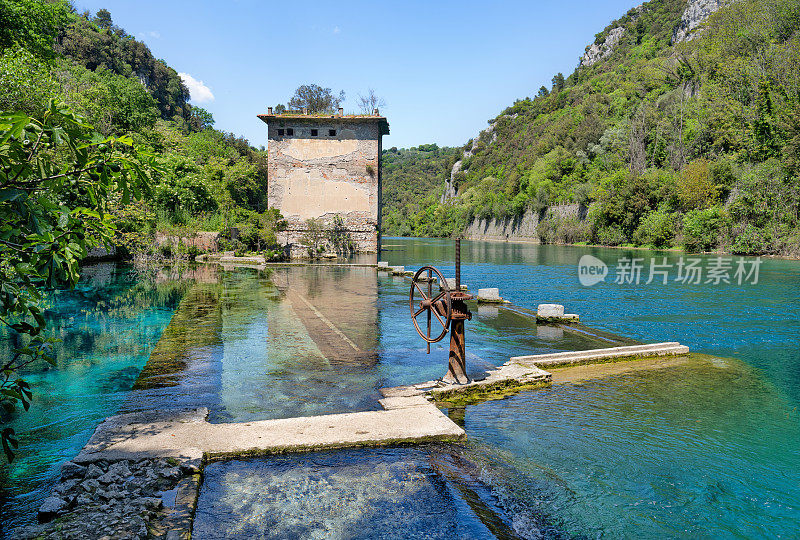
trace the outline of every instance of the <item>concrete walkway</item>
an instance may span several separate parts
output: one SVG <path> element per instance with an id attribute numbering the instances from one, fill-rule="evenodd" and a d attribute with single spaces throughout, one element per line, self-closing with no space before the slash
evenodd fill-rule
<path id="1" fill-rule="evenodd" d="M 387 403 L 387 410 L 270 420 L 240 423 L 213 424 L 206 421 L 207 408 L 159 413 L 135 413 L 107 418 L 100 426 L 74 462 L 85 463 L 101 460 L 112 460 L 169 457 L 180 459 L 211 459 L 234 456 L 278 453 L 364 446 L 379 446 L 401 443 L 418 443 L 438 441 L 455 441 L 465 437 L 465 432 L 426 399 L 398 400 Z"/>
<path id="2" fill-rule="evenodd" d="M 689 353 L 689 348 L 677 342 L 664 342 L 660 343 L 587 350 L 583 351 L 573 351 L 558 353 L 512 357 L 508 364 L 515 364 L 531 366 L 556 366 L 610 360 L 618 358 L 680 355 Z"/>

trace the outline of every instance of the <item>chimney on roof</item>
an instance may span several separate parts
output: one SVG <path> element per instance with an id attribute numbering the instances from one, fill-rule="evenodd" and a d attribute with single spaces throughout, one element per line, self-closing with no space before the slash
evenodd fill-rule
<path id="1" fill-rule="evenodd" d="M 268 115 L 273 115 L 273 107 L 268 107 Z"/>
<path id="2" fill-rule="evenodd" d="M 308 108 L 306 107 L 305 106 L 302 110 L 302 111 L 304 115 L 308 115 Z"/>
<path id="3" fill-rule="evenodd" d="M 373 115 L 378 116 L 379 114 L 379 109 L 377 108 L 376 107 L 373 111 Z"/>
<path id="4" fill-rule="evenodd" d="M 339 107 L 338 110 L 338 116 L 343 116 L 343 107 Z"/>

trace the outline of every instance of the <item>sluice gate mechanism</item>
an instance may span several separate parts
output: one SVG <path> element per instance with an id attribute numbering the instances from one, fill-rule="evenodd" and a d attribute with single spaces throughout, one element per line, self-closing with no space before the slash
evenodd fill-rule
<path id="1" fill-rule="evenodd" d="M 452 290 L 448 281 L 437 268 L 428 265 L 420 268 L 413 276 L 409 296 L 411 318 L 417 332 L 426 342 L 428 354 L 430 351 L 430 344 L 440 341 L 450 332 L 450 344 L 448 370 L 441 380 L 449 384 L 467 384 L 471 382 L 466 372 L 465 333 L 465 320 L 471 320 L 472 314 L 465 303 L 474 297 L 461 290 L 460 275 L 460 239 L 456 239 L 455 248 L 455 282 Z M 438 282 L 439 294 L 433 295 L 433 283 Z M 424 315 L 423 326 L 420 325 L 419 317 Z"/>

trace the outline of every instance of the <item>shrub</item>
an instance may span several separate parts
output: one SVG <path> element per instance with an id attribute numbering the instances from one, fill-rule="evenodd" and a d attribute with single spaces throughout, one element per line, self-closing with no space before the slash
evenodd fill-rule
<path id="1" fill-rule="evenodd" d="M 718 194 L 716 185 L 708 161 L 704 159 L 697 159 L 687 164 L 681 172 L 676 183 L 676 191 L 679 200 L 684 209 L 688 210 L 708 207 L 716 202 Z"/>
<path id="2" fill-rule="evenodd" d="M 713 206 L 709 208 L 701 210 L 693 210 L 684 216 L 684 234 L 683 241 L 687 250 L 704 251 L 710 250 L 718 244 L 720 235 L 725 233 L 730 224 L 730 218 L 727 212 L 722 208 L 718 206 Z"/>
<path id="3" fill-rule="evenodd" d="M 639 245 L 647 245 L 657 247 L 669 247 L 674 237 L 675 231 L 675 215 L 661 210 L 657 210 L 649 213 L 643 218 L 633 234 L 633 241 Z"/>
<path id="4" fill-rule="evenodd" d="M 601 225 L 596 229 L 595 238 L 596 242 L 603 245 L 616 246 L 623 244 L 626 239 L 622 230 L 616 223 L 611 225 Z"/>
<path id="5" fill-rule="evenodd" d="M 767 234 L 762 230 L 750 224 L 746 224 L 742 229 L 735 237 L 731 249 L 731 253 L 738 254 L 748 255 L 752 254 L 755 255 L 764 253 L 770 251 L 770 242 Z"/>

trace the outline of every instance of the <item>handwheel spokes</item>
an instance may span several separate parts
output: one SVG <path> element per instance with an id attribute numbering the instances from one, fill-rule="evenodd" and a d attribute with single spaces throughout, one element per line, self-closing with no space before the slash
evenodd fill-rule
<path id="1" fill-rule="evenodd" d="M 447 293 L 445 291 L 441 291 L 438 295 L 431 300 L 431 305 L 435 304 L 441 300 Z"/>
<path id="2" fill-rule="evenodd" d="M 414 281 L 414 285 L 419 292 L 422 297 L 423 300 L 428 300 L 429 297 L 425 294 L 423 290 L 421 289 L 416 281 Z"/>
<path id="3" fill-rule="evenodd" d="M 440 341 L 447 333 L 451 317 L 451 300 L 448 287 L 445 279 L 439 271 L 433 267 L 427 266 L 419 269 L 413 278 L 410 290 L 410 312 L 413 323 L 418 333 L 428 344 L 428 352 L 430 352 L 430 344 Z M 443 329 L 433 337 L 431 323 L 434 316 Z M 434 278 L 441 281 L 441 292 L 434 296 L 432 286 Z M 426 311 L 426 323 L 424 327 L 418 323 L 417 317 Z M 427 280 L 427 293 L 419 283 L 423 280 Z M 421 299 L 415 298 L 418 294 Z"/>
<path id="4" fill-rule="evenodd" d="M 447 324 L 444 322 L 436 311 L 436 309 L 432 306 L 433 307 L 429 308 L 429 312 L 433 313 L 436 317 L 438 321 L 442 324 L 443 328 L 447 328 Z"/>

